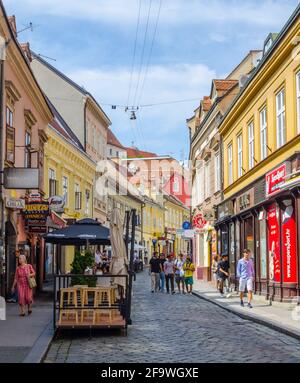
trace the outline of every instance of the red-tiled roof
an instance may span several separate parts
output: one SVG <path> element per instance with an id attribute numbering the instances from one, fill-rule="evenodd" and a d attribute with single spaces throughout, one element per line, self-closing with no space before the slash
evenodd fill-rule
<path id="1" fill-rule="evenodd" d="M 110 145 L 115 146 L 122 149 L 126 149 L 124 147 L 117 138 L 111 130 L 112 129 L 108 129 L 107 136 L 107 143 Z"/>
<path id="2" fill-rule="evenodd" d="M 157 154 L 149 152 L 138 150 L 140 149 L 134 148 L 126 148 L 127 153 L 127 157 L 130 158 L 144 158 L 153 157 L 157 157 Z"/>
<path id="3" fill-rule="evenodd" d="M 217 79 L 213 80 L 214 83 L 217 91 L 225 91 L 229 90 L 238 83 L 238 80 L 215 80 Z"/>

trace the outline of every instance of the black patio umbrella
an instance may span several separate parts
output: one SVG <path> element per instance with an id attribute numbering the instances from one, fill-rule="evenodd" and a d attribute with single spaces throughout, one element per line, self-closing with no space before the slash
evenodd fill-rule
<path id="1" fill-rule="evenodd" d="M 92 219 L 87 218 L 78 221 L 74 224 L 62 229 L 55 230 L 44 235 L 45 242 L 50 243 L 64 245 L 81 245 L 81 246 L 89 244 L 92 245 L 110 245 L 110 230 L 102 225 L 97 221 Z"/>

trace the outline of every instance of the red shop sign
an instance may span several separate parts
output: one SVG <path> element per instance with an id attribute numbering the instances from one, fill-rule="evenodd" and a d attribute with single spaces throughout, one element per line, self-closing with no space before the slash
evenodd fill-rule
<path id="1" fill-rule="evenodd" d="M 291 203 L 282 213 L 282 225 L 283 255 L 283 282 L 288 283 L 297 283 L 297 276 L 296 245 L 296 231 L 295 212 Z"/>
<path id="2" fill-rule="evenodd" d="M 202 214 L 197 214 L 193 219 L 193 227 L 195 228 L 202 229 L 207 223 L 208 222 L 204 219 Z"/>
<path id="3" fill-rule="evenodd" d="M 268 197 L 274 194 L 279 191 L 280 185 L 284 184 L 285 180 L 286 172 L 286 164 L 284 164 L 270 172 L 266 175 L 266 197 Z"/>
<path id="4" fill-rule="evenodd" d="M 280 268 L 280 235 L 279 224 L 277 215 L 277 211 L 276 204 L 270 205 L 267 211 L 268 235 L 269 261 L 269 278 L 271 281 L 280 282 L 280 275 L 281 277 Z"/>

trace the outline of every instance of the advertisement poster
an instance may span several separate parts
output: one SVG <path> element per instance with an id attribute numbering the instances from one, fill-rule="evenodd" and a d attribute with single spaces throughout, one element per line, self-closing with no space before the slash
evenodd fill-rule
<path id="1" fill-rule="evenodd" d="M 269 259 L 269 279 L 275 282 L 280 282 L 280 241 L 280 235 L 278 219 L 277 213 L 277 209 L 275 203 L 269 207 L 267 212 L 268 232 L 268 237 Z"/>
<path id="2" fill-rule="evenodd" d="M 297 277 L 296 244 L 296 231 L 295 212 L 291 202 L 289 202 L 282 214 L 282 225 L 283 255 L 283 282 L 288 283 L 297 283 Z"/>
<path id="3" fill-rule="evenodd" d="M 285 183 L 286 169 L 286 165 L 284 164 L 270 172 L 266 175 L 266 197 L 269 197 L 274 194 L 280 190 L 280 186 Z"/>

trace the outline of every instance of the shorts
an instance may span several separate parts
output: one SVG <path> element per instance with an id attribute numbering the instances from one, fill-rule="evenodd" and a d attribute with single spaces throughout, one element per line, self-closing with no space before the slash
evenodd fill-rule
<path id="1" fill-rule="evenodd" d="M 240 278 L 239 285 L 239 290 L 240 292 L 244 292 L 246 287 L 247 287 L 247 291 L 249 292 L 250 290 L 252 293 L 253 289 L 253 280 L 252 278 L 244 279 Z"/>
<path id="2" fill-rule="evenodd" d="M 184 276 L 176 275 L 175 276 L 175 281 L 178 285 L 180 282 L 184 283 L 185 281 L 185 280 Z"/>
<path id="3" fill-rule="evenodd" d="M 191 276 L 192 277 L 187 277 L 183 278 L 185 279 L 185 284 L 189 285 L 193 285 L 193 277 Z"/>

